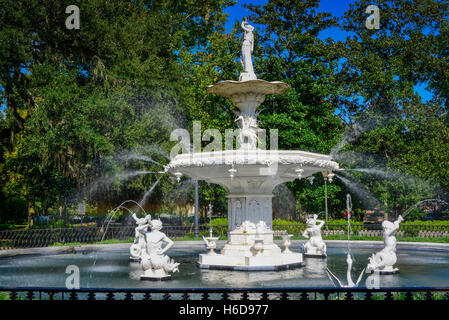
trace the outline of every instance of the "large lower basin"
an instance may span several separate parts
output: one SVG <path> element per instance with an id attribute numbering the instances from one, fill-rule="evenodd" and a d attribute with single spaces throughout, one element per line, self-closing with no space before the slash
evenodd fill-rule
<path id="1" fill-rule="evenodd" d="M 78 249 L 77 253 L 52 253 L 10 256 L 0 254 L 0 286 L 17 287 L 64 287 L 67 276 L 65 272 L 68 265 L 77 265 L 80 271 L 80 287 L 85 288 L 140 288 L 155 287 L 159 288 L 170 287 L 180 288 L 191 287 L 197 288 L 214 287 L 333 287 L 332 283 L 328 278 L 325 271 L 326 265 L 341 279 L 346 283 L 346 250 L 342 245 L 328 244 L 328 259 L 304 258 L 305 266 L 299 269 L 280 271 L 261 271 L 253 272 L 210 270 L 203 270 L 197 267 L 198 254 L 206 252 L 201 244 L 188 247 L 176 245 L 168 254 L 180 264 L 180 272 L 174 273 L 170 281 L 156 282 L 139 280 L 141 273 L 140 265 L 129 261 L 129 252 L 126 247 L 89 250 Z M 398 248 L 398 260 L 399 274 L 380 277 L 379 287 L 449 287 L 449 252 L 439 251 L 407 250 Z M 367 262 L 370 255 L 379 249 L 371 247 L 363 247 L 352 245 L 351 251 L 355 259 L 353 276 L 355 280 Z M 294 251 L 299 251 L 299 242 L 290 248 Z M 366 275 L 360 286 L 365 286 Z"/>

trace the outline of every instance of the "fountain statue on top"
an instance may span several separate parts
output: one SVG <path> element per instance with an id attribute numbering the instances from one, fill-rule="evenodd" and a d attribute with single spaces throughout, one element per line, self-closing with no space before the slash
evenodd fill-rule
<path id="1" fill-rule="evenodd" d="M 176 263 L 166 255 L 164 253 L 172 247 L 174 243 L 163 233 L 159 231 L 162 229 L 162 222 L 159 220 L 152 220 L 150 223 L 138 226 L 136 229 L 144 236 L 146 246 L 146 250 L 143 250 L 141 256 L 141 266 L 145 272 L 141 276 L 141 280 L 166 280 L 171 277 L 170 272 L 177 272 L 178 270 L 179 263 Z M 151 228 L 151 232 L 146 231 L 149 226 Z M 164 248 L 161 246 L 165 243 L 166 244 Z"/>
<path id="2" fill-rule="evenodd" d="M 251 56 L 254 46 L 253 27 L 245 20 L 240 24 L 245 33 L 242 46 L 241 59 L 243 70 L 238 81 L 226 80 L 207 87 L 207 92 L 230 99 L 238 110 L 237 115 L 238 134 L 236 136 L 236 149 L 184 153 L 176 155 L 164 169 L 178 177 L 186 175 L 195 180 L 203 180 L 220 185 L 227 191 L 228 205 L 228 241 L 219 254 L 200 254 L 199 264 L 201 268 L 241 270 L 241 271 L 262 270 L 278 270 L 303 266 L 303 255 L 299 253 L 281 249 L 273 240 L 272 219 L 273 214 L 272 205 L 273 190 L 277 185 L 300 178 L 305 178 L 319 172 L 329 172 L 339 168 L 337 163 L 331 160 L 331 156 L 295 150 L 276 150 L 277 141 L 270 135 L 270 150 L 266 150 L 265 144 L 260 143 L 262 138 L 266 137 L 258 126 L 258 108 L 264 101 L 268 94 L 282 94 L 291 88 L 288 84 L 280 81 L 265 81 L 256 77 Z M 289 239 L 285 238 L 286 250 L 290 244 Z"/>
<path id="3" fill-rule="evenodd" d="M 383 231 L 383 238 L 385 247 L 380 251 L 372 255 L 369 259 L 369 263 L 366 270 L 367 273 L 390 274 L 394 274 L 400 271 L 399 269 L 393 267 L 397 260 L 396 251 L 396 247 L 397 241 L 395 235 L 396 231 L 399 229 L 401 221 L 404 221 L 403 217 L 400 214 L 398 218 L 395 222 L 383 221 L 382 225 Z"/>
<path id="4" fill-rule="evenodd" d="M 253 36 L 254 27 L 249 24 L 246 20 L 246 18 L 244 18 L 241 24 L 241 26 L 244 31 L 244 40 L 242 45 L 241 56 L 241 63 L 244 71 L 240 74 L 239 81 L 244 81 L 253 80 L 257 79 L 256 74 L 255 76 L 252 60 L 252 55 L 254 48 L 254 34 Z"/>
<path id="5" fill-rule="evenodd" d="M 321 229 L 326 221 L 316 219 L 319 217 L 315 214 L 312 218 L 308 218 L 306 222 L 307 226 L 306 230 L 301 234 L 305 237 L 309 239 L 306 243 L 304 247 L 305 251 L 304 255 L 310 257 L 326 257 L 326 245 L 323 240 L 321 236 Z M 317 226 L 317 221 L 319 223 Z"/>
<path id="6" fill-rule="evenodd" d="M 130 248 L 130 260 L 136 262 L 140 261 L 142 252 L 145 250 L 146 246 L 145 236 L 139 231 L 141 226 L 147 225 L 148 226 L 151 222 L 151 215 L 149 214 L 147 215 L 143 218 L 138 218 L 135 212 L 134 214 L 133 212 L 132 217 L 138 226 L 135 229 L 135 238 L 133 243 Z M 141 230 L 147 231 L 147 227 Z"/>

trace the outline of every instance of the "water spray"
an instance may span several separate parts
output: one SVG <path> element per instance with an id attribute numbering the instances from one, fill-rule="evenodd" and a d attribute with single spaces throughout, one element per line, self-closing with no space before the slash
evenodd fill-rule
<path id="1" fill-rule="evenodd" d="M 109 225 L 117 212 L 120 208 L 126 209 L 128 212 L 133 213 L 130 209 L 124 206 L 124 204 L 129 203 L 129 202 L 134 204 L 138 206 L 144 213 L 146 216 L 147 214 L 143 208 L 140 204 L 133 200 L 127 200 L 123 202 L 118 206 L 109 212 L 108 216 L 107 217 L 103 223 L 101 229 L 99 230 L 102 230 L 104 225 L 106 222 L 107 220 L 106 230 L 102 231 L 104 232 L 101 241 L 105 240 L 104 239 L 105 234 L 106 235 Z M 108 219 L 109 217 L 109 221 Z"/>

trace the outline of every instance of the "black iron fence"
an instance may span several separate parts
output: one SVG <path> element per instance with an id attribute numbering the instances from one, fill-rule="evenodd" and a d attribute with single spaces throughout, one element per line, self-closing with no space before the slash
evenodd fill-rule
<path id="1" fill-rule="evenodd" d="M 23 248 L 44 247 L 71 244 L 84 244 L 93 243 L 110 240 L 127 241 L 132 241 L 135 236 L 135 226 L 115 226 L 113 227 L 91 227 L 69 228 L 39 229 L 0 231 L 0 250 L 16 248 Z M 193 226 L 164 226 L 163 232 L 169 237 L 174 238 L 193 237 L 194 233 Z M 222 238 L 227 236 L 227 226 L 213 226 L 214 235 L 218 235 Z M 206 225 L 199 225 L 199 235 L 208 235 L 210 226 Z"/>
<path id="2" fill-rule="evenodd" d="M 83 244 L 94 243 L 106 240 L 133 241 L 135 234 L 135 226 L 131 226 L 90 227 L 68 228 L 43 229 L 17 230 L 0 231 L 0 249 L 43 247 L 71 244 Z M 415 237 L 449 237 L 449 225 L 432 226 L 424 225 L 402 225 L 397 233 L 398 236 Z M 170 238 L 190 238 L 194 236 L 194 231 L 193 226 L 164 226 L 163 230 Z M 273 225 L 275 236 L 279 236 L 285 233 L 297 236 L 301 234 L 305 229 L 306 225 L 291 224 L 293 225 Z M 382 230 L 368 230 L 362 225 L 353 225 L 351 234 L 371 237 L 382 236 Z M 324 236 L 335 235 L 343 235 L 347 234 L 347 225 L 342 225 L 332 224 L 322 231 Z M 227 237 L 228 229 L 226 225 L 216 225 L 212 227 L 214 236 L 220 236 L 222 239 Z M 199 225 L 199 235 L 207 236 L 209 233 L 210 225 Z"/>
<path id="3" fill-rule="evenodd" d="M 365 301 L 420 300 L 432 301 L 439 300 L 445 302 L 449 302 L 449 288 L 424 288 L 410 287 L 369 289 L 365 288 L 144 288 L 110 289 L 68 289 L 64 288 L 20 287 L 11 288 L 7 287 L 0 287 L 0 300 L 218 300 L 225 301 L 229 300 L 252 301 L 291 300 L 325 300 L 340 300 L 344 301 L 361 300 Z"/>

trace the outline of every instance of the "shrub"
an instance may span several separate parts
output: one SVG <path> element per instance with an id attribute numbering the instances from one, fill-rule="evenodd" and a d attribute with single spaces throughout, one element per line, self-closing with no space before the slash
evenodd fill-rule
<path id="1" fill-rule="evenodd" d="M 427 220 L 425 221 L 421 220 L 407 221 L 402 222 L 401 225 L 419 225 L 434 226 L 438 226 L 445 225 L 443 226 L 449 225 L 449 220 Z"/>
<path id="2" fill-rule="evenodd" d="M 227 225 L 228 223 L 228 218 L 215 218 L 211 220 L 211 224 L 214 225 Z"/>

